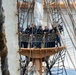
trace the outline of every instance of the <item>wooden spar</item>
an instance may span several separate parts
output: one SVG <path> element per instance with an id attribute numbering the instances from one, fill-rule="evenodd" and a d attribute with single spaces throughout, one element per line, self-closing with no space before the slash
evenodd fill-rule
<path id="1" fill-rule="evenodd" d="M 17 5 L 18 7 L 27 9 L 29 5 L 29 3 L 27 2 L 17 2 Z M 66 8 L 64 2 L 59 2 L 60 7 L 62 8 Z M 50 2 L 49 4 L 51 9 L 52 8 L 55 6 L 55 2 Z M 72 8 L 74 8 L 74 6 L 73 2 L 70 2 L 71 9 Z M 43 3 L 43 5 L 45 9 L 45 5 Z M 76 2 L 75 3 L 76 5 Z"/>
<path id="2" fill-rule="evenodd" d="M 41 75 L 42 75 L 42 58 L 47 57 L 53 55 L 58 52 L 61 51 L 67 47 L 55 47 L 57 48 L 54 47 L 52 48 L 21 48 L 19 52 L 20 54 L 28 57 L 32 58 L 33 65 L 34 63 L 36 66 L 36 68 L 40 74 Z"/>

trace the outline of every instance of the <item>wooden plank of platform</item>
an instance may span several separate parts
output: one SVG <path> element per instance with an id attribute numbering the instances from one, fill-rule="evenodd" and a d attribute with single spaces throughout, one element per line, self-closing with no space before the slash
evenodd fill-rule
<path id="1" fill-rule="evenodd" d="M 29 7 L 29 3 L 27 2 L 17 2 L 17 7 L 23 8 L 27 9 Z M 49 3 L 50 7 L 51 8 L 55 7 L 55 2 L 51 2 Z M 60 2 L 59 5 L 61 8 L 66 8 L 64 3 L 62 2 Z M 73 2 L 70 2 L 70 7 L 73 8 L 74 8 Z M 44 7 L 45 9 L 45 4 Z M 76 2 L 75 3 L 76 5 Z"/>
<path id="2" fill-rule="evenodd" d="M 67 47 L 54 47 L 52 48 L 21 48 L 19 52 L 21 55 L 27 56 L 31 58 L 41 58 L 53 55 L 58 52 L 65 49 Z"/>

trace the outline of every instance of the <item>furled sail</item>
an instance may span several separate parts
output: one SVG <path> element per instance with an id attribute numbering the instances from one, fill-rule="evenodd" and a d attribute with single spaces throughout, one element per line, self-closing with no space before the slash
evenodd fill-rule
<path id="1" fill-rule="evenodd" d="M 34 23 L 37 27 L 38 26 L 43 24 L 43 1 L 41 0 L 35 0 L 35 4 L 34 11 Z"/>

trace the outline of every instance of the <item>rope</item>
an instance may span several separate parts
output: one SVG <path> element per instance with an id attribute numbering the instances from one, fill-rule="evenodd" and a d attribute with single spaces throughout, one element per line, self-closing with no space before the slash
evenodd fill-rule
<path id="1" fill-rule="evenodd" d="M 67 49 L 66 47 L 66 49 L 67 53 L 72 63 L 74 68 L 76 69 L 75 65 L 74 64 L 70 55 Z M 65 47 L 65 44 L 63 40 L 64 45 Z"/>
<path id="2" fill-rule="evenodd" d="M 71 28 L 68 22 L 67 21 L 67 20 L 64 15 L 64 12 L 63 14 L 61 7 L 60 9 L 61 13 L 63 16 L 71 32 L 75 40 L 76 38 L 76 37 Z"/>
<path id="3" fill-rule="evenodd" d="M 17 7 L 18 19 L 18 32 L 20 32 L 20 29 L 19 31 L 20 27 L 19 18 L 19 7 Z M 20 33 L 18 33 L 18 37 L 19 43 L 19 52 L 20 50 Z M 21 53 L 20 55 L 20 70 L 21 68 Z M 18 0 L 17 1 L 18 3 Z"/>
<path id="4" fill-rule="evenodd" d="M 70 55 L 67 49 L 66 47 L 66 49 L 67 53 L 75 69 L 76 69 L 75 65 L 74 64 Z M 65 44 L 63 40 L 64 45 L 65 47 Z"/>
<path id="5" fill-rule="evenodd" d="M 58 66 L 57 66 L 58 68 L 55 71 L 52 70 L 52 75 L 54 73 L 55 75 L 60 75 L 63 74 L 63 67 L 66 67 L 64 65 L 65 52 L 64 51 L 63 52 L 61 51 L 61 52 L 57 53 L 59 57 L 58 59 L 56 55 L 55 58 L 53 60 L 55 60 L 56 58 L 59 60 L 55 62 Z M 65 68 L 64 69 L 66 71 Z M 56 74 L 56 73 L 58 73 Z M 62 58 L 62 59 L 61 59 Z M 57 63 L 56 62 L 57 62 Z M 55 73 L 54 72 L 55 72 Z M 66 75 L 67 75 L 67 74 Z"/>
<path id="6" fill-rule="evenodd" d="M 50 22 L 52 26 L 52 22 L 50 16 L 49 12 L 50 14 L 49 9 L 49 4 L 48 0 L 46 0 L 45 4 L 45 8 L 47 8 L 47 10 L 46 10 L 49 18 L 47 19 L 50 19 Z M 48 23 L 47 26 L 49 27 Z M 47 20 L 47 22 L 48 22 L 48 21 Z"/>
<path id="7" fill-rule="evenodd" d="M 70 68 L 70 64 L 69 63 L 68 57 L 66 56 L 66 61 L 67 61 L 68 67 L 69 69 L 72 69 Z M 66 54 L 67 55 L 67 54 Z"/>
<path id="8" fill-rule="evenodd" d="M 48 68 L 48 63 L 47 66 Z M 48 69 L 49 71 L 49 68 Z"/>
<path id="9" fill-rule="evenodd" d="M 60 10 L 68 26 L 70 30 L 71 31 L 74 38 L 75 40 L 76 38 L 76 37 L 72 31 L 64 15 L 61 8 L 60 9 Z M 76 50 L 76 48 L 75 44 L 74 44 L 70 34 L 69 33 L 69 32 L 65 24 L 64 24 L 67 31 L 71 40 L 74 47 Z M 62 20 L 63 20 L 63 19 L 62 18 Z"/>
<path id="10" fill-rule="evenodd" d="M 59 71 L 61 71 L 58 69 L 58 74 L 59 74 Z M 58 53 L 61 54 L 61 52 Z M 58 65 L 60 64 L 58 63 Z M 64 54 L 66 54 L 64 53 Z M 57 29 L 58 30 L 58 29 Z M 60 57 L 60 56 L 59 57 Z M 53 57 L 54 58 L 54 57 Z M 56 58 L 55 58 L 56 59 Z M 54 60 L 54 59 L 53 59 Z M 63 71 L 62 72 L 63 72 Z"/>
<path id="11" fill-rule="evenodd" d="M 27 22 L 27 26 L 28 28 L 29 16 L 29 12 L 31 11 L 28 11 Z"/>
<path id="12" fill-rule="evenodd" d="M 64 61 L 61 54 L 60 54 L 62 62 L 64 67 L 65 73 L 67 75 L 67 73 L 65 69 L 64 62 Z"/>
<path id="13" fill-rule="evenodd" d="M 71 57 L 70 56 L 69 52 L 68 51 L 66 47 L 66 49 L 67 53 L 75 69 L 76 69 Z M 65 47 L 65 44 L 61 36 L 60 36 L 62 40 L 62 42 L 64 45 Z M 59 30 L 57 31 L 59 32 Z M 58 30 L 58 27 L 57 28 Z M 61 33 L 59 33 L 59 34 L 60 34 Z"/>
<path id="14" fill-rule="evenodd" d="M 67 29 L 66 29 L 68 33 L 73 45 L 75 48 L 76 50 L 76 47 L 73 42 L 71 37 Z M 66 26 L 65 23 L 64 25 Z M 65 21 L 66 21 L 66 20 L 65 19 Z M 69 53 L 69 55 L 70 55 L 70 54 Z"/>
<path id="15" fill-rule="evenodd" d="M 76 12 L 76 6 L 74 0 L 71 0 L 73 4 L 75 10 Z"/>
<path id="16" fill-rule="evenodd" d="M 29 6 L 25 17 L 25 11 L 23 11 L 24 15 L 23 14 L 23 18 L 22 29 L 25 22 L 27 18 L 28 20 L 27 16 L 28 17 L 30 9 L 31 9 L 31 3 L 29 3 Z"/>
<path id="17" fill-rule="evenodd" d="M 75 29 L 76 27 L 76 23 L 74 19 L 73 18 L 72 13 L 68 5 L 65 1 L 66 0 L 62 0 L 64 3 L 69 15 L 71 15 L 71 20 L 73 21 L 74 25 Z M 68 8 L 68 9 L 67 10 L 67 8 Z"/>
<path id="18" fill-rule="evenodd" d="M 21 11 L 21 16 L 22 18 L 18 17 L 18 21 L 19 21 L 19 18 L 22 20 L 22 29 L 23 29 L 23 24 L 24 24 L 25 20 L 24 20 L 24 17 L 25 17 L 25 10 L 23 9 L 20 10 L 20 8 L 18 8 L 18 14 L 20 14 L 20 12 L 19 11 Z M 28 64 L 27 63 L 28 61 L 27 60 L 25 65 L 23 69 L 23 75 L 25 74 L 26 68 Z M 19 40 L 20 40 L 20 33 L 19 33 Z M 21 60 L 21 55 L 20 55 L 20 60 Z M 19 22 L 19 26 L 21 22 Z M 20 26 L 19 27 L 20 28 Z M 20 64 L 21 65 L 21 63 Z M 20 67 L 21 68 L 21 66 Z M 19 15 L 18 15 L 19 16 Z M 26 15 L 27 16 L 27 15 Z M 23 31 L 23 30 L 22 30 Z M 20 48 L 19 49 L 20 49 Z"/>
<path id="19" fill-rule="evenodd" d="M 55 4 L 57 1 L 55 0 Z M 55 6 L 56 8 L 56 3 Z M 52 15 L 52 17 L 53 17 L 53 16 Z"/>
<path id="20" fill-rule="evenodd" d="M 24 17 L 20 19 L 22 19 L 22 29 L 24 24 L 24 23 L 27 17 L 27 20 L 28 18 L 29 12 L 31 8 L 31 4 L 27 11 L 26 16 L 25 15 L 25 11 L 26 10 L 22 9 L 21 10 L 21 17 Z M 26 68 L 28 64 L 27 65 L 28 60 L 27 58 L 27 60 L 23 70 L 23 75 L 25 74 L 25 71 L 24 71 Z M 18 11 L 18 22 L 19 20 L 19 12 L 20 14 L 19 10 L 21 9 L 18 8 L 17 7 Z M 20 25 L 21 22 L 17 23 Z M 20 38 L 20 34 L 19 32 L 19 36 Z M 21 60 L 21 56 L 20 54 L 20 58 Z M 29 55 L 29 59 L 30 61 L 30 57 Z M 28 20 L 27 22 L 28 25 Z M 18 0 L 17 1 L 18 3 Z M 20 40 L 20 39 L 19 38 L 19 40 Z M 30 52 L 30 54 L 31 54 L 31 53 Z M 21 65 L 21 64 L 20 63 L 20 65 Z"/>
<path id="21" fill-rule="evenodd" d="M 49 11 L 48 7 L 49 3 L 48 1 L 49 0 L 45 1 L 45 3 L 47 14 L 47 25 L 49 28 L 49 16 L 48 18 L 49 14 L 48 9 Z"/>
<path id="22" fill-rule="evenodd" d="M 65 24 L 65 21 L 64 23 L 64 25 L 67 31 L 72 43 L 75 49 L 76 49 L 76 47 L 74 43 L 70 34 Z M 70 30 L 71 31 L 74 38 L 75 40 L 76 38 L 76 37 L 72 31 L 69 25 L 67 24 Z M 66 22 L 67 23 L 68 23 L 61 9 L 60 9 L 63 16 Z M 64 21 L 63 19 L 62 20 Z"/>

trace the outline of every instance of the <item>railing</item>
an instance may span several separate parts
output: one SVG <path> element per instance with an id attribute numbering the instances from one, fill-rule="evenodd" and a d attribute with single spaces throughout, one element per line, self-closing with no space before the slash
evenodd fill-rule
<path id="1" fill-rule="evenodd" d="M 45 47 L 45 46 L 42 46 L 46 43 L 48 45 L 49 41 L 50 43 L 54 42 L 56 46 L 57 44 L 57 34 L 53 33 L 51 33 L 47 35 L 36 34 L 38 35 L 34 35 L 30 34 L 32 35 L 28 34 L 20 34 L 20 39 L 21 43 L 24 42 L 26 42 L 30 45 L 29 48 L 31 47 L 36 47 L 36 48 L 40 47 L 38 48 Z M 53 46 L 47 46 L 46 47 L 46 48 L 51 47 Z M 34 46 L 32 46 L 32 45 L 33 45 Z M 28 49 L 28 46 L 27 47 Z"/>

